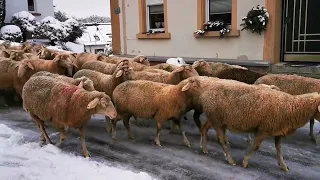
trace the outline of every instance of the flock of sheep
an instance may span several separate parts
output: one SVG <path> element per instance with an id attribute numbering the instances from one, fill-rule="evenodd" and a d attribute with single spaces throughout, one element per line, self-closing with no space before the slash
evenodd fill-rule
<path id="1" fill-rule="evenodd" d="M 222 63 L 207 62 L 203 60 L 196 61 L 191 65 L 187 64 L 179 66 L 163 63 L 151 66 L 147 58 L 141 55 L 131 58 L 108 56 L 102 54 L 78 53 L 49 50 L 45 46 L 26 43 L 21 46 L 0 45 L 1 54 L 0 67 L 0 89 L 13 89 L 22 97 L 24 110 L 28 112 L 40 129 L 41 139 L 47 143 L 52 143 L 46 132 L 44 123 L 50 121 L 60 133 L 60 140 L 55 145 L 60 146 L 66 138 L 66 132 L 69 127 L 79 129 L 80 133 L 82 150 L 85 157 L 91 156 L 85 145 L 84 127 L 94 114 L 101 114 L 106 116 L 106 130 L 110 132 L 113 139 L 116 139 L 116 125 L 119 120 L 123 121 L 129 138 L 134 138 L 130 129 L 129 118 L 134 117 L 136 121 L 140 119 L 155 119 L 157 127 L 155 141 L 156 145 L 161 146 L 160 137 L 161 128 L 166 121 L 171 120 L 171 130 L 177 131 L 177 127 L 182 135 L 184 144 L 189 147 L 191 146 L 186 135 L 181 119 L 187 112 L 194 110 L 193 118 L 201 134 L 201 147 L 204 153 L 208 153 L 206 146 L 208 128 L 212 128 L 216 131 L 217 139 L 223 150 L 226 160 L 232 165 L 236 165 L 226 146 L 229 142 L 226 136 L 226 131 L 248 133 L 254 134 L 254 142 L 248 135 L 248 143 L 252 144 L 246 153 L 242 163 L 243 167 L 247 167 L 249 159 L 253 152 L 257 151 L 262 141 L 267 137 L 274 137 L 277 154 L 277 162 L 285 172 L 290 170 L 283 159 L 280 148 L 281 138 L 292 133 L 310 121 L 310 136 L 316 141 L 313 131 L 314 119 L 319 119 L 320 111 L 320 81 L 316 79 L 294 75 L 276 74 L 266 74 L 255 72 L 244 67 Z M 199 117 L 204 112 L 207 121 L 202 125 Z"/>

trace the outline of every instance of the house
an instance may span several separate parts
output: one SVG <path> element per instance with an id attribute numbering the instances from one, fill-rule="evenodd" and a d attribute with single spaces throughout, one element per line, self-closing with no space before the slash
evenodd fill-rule
<path id="1" fill-rule="evenodd" d="M 78 42 L 84 45 L 85 52 L 98 53 L 102 52 L 103 54 L 105 51 L 105 49 L 111 46 L 112 36 L 111 27 L 111 23 L 88 23 L 84 24 L 86 27 L 86 29 L 81 38 L 79 38 Z"/>
<path id="2" fill-rule="evenodd" d="M 257 62 L 275 64 L 281 62 L 320 62 L 320 26 L 316 22 L 320 18 L 320 14 L 317 9 L 320 5 L 320 0 L 202 0 L 139 0 L 135 1 L 123 0 L 110 1 L 113 35 L 113 50 L 115 54 L 120 54 L 128 56 L 142 54 L 152 57 L 183 57 L 192 59 L 203 58 L 226 60 L 230 62 Z M 267 26 L 267 30 L 260 35 L 246 30 L 241 31 L 243 19 L 251 9 L 257 5 L 264 6 L 269 12 L 269 21 Z M 227 33 L 226 37 L 219 39 L 220 31 L 213 31 L 200 35 L 193 33 L 197 30 L 202 28 L 204 23 L 208 21 L 213 21 L 219 19 L 223 19 L 231 28 L 231 32 Z M 152 34 L 145 34 L 150 30 L 156 30 L 160 33 Z"/>
<path id="3" fill-rule="evenodd" d="M 5 23 L 9 23 L 11 21 L 12 17 L 12 15 L 18 12 L 24 11 L 28 11 L 35 16 L 37 21 L 41 21 L 44 17 L 50 16 L 54 17 L 54 13 L 53 0 L 6 0 L 6 14 Z"/>

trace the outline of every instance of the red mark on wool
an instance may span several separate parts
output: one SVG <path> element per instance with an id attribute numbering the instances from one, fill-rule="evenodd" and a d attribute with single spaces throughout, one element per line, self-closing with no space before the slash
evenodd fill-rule
<path id="1" fill-rule="evenodd" d="M 61 90 L 60 94 L 67 95 L 72 94 L 77 90 L 80 88 L 76 86 L 69 86 Z"/>

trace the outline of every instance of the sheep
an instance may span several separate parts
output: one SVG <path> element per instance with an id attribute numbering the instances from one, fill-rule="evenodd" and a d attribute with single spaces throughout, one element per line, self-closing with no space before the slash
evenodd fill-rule
<path id="1" fill-rule="evenodd" d="M 191 147 L 190 143 L 186 137 L 183 125 L 180 119 L 184 114 L 191 101 L 191 96 L 193 91 L 189 78 L 176 85 L 172 85 L 144 80 L 129 80 L 122 83 L 115 88 L 112 97 L 113 101 L 119 116 L 123 121 L 128 133 L 128 138 L 133 137 L 129 124 L 129 120 L 132 115 L 138 118 L 150 119 L 151 118 L 155 119 L 157 123 L 157 134 L 155 138 L 155 143 L 157 146 L 161 146 L 159 137 L 161 128 L 164 122 L 168 120 L 173 120 L 179 127 L 182 132 L 183 139 L 185 146 Z M 115 139 L 116 130 L 115 129 L 117 120 L 112 120 L 112 138 Z"/>
<path id="2" fill-rule="evenodd" d="M 18 86 L 19 82 L 17 76 L 18 68 L 20 64 L 20 62 L 15 61 L 8 59 L 1 59 L 0 62 L 0 89 L 11 89 L 15 88 L 17 91 L 17 93 L 19 88 Z M 23 85 L 20 85 L 21 91 Z"/>
<path id="3" fill-rule="evenodd" d="M 216 77 L 224 79 L 230 79 L 235 80 L 249 84 L 253 84 L 257 79 L 266 75 L 265 73 L 261 73 L 250 70 L 241 69 L 237 68 L 233 68 L 235 69 L 226 69 L 220 72 Z"/>
<path id="4" fill-rule="evenodd" d="M 205 60 L 201 59 L 196 61 L 195 61 L 192 66 L 196 69 L 199 74 L 199 75 L 204 76 L 209 76 L 216 77 L 223 71 L 227 69 L 238 69 L 249 70 L 245 67 L 244 67 L 236 65 L 231 65 L 226 63 L 216 62 L 206 62 Z"/>
<path id="5" fill-rule="evenodd" d="M 142 55 L 138 55 L 133 58 L 118 57 L 116 56 L 110 56 L 104 60 L 105 62 L 115 64 L 119 63 L 120 61 L 125 59 L 129 60 L 130 63 L 133 62 L 139 63 L 147 66 L 150 66 L 150 63 L 147 57 Z"/>
<path id="6" fill-rule="evenodd" d="M 320 80 L 315 78 L 299 76 L 297 75 L 275 74 L 270 74 L 263 76 L 256 80 L 255 84 L 263 84 L 274 85 L 280 88 L 280 90 L 293 95 L 297 95 L 315 92 L 319 92 L 320 94 Z M 310 131 L 309 135 L 313 141 L 317 144 L 318 144 L 318 142 L 314 135 L 313 131 L 314 123 L 314 119 L 320 120 L 320 116 L 318 117 L 314 117 L 310 118 Z"/>
<path id="7" fill-rule="evenodd" d="M 184 58 L 178 57 L 176 58 L 170 58 L 166 60 L 166 63 L 171 64 L 176 66 L 180 66 L 186 64 L 188 64 L 182 59 Z"/>
<path id="8" fill-rule="evenodd" d="M 46 71 L 59 74 L 62 75 L 67 75 L 72 76 L 72 71 L 74 66 L 77 67 L 71 60 L 69 56 L 65 54 L 61 54 L 56 56 L 54 60 L 46 60 L 40 59 L 24 60 L 20 65 L 18 71 L 18 77 L 29 76 L 29 77 L 36 72 L 41 71 Z"/>
<path id="9" fill-rule="evenodd" d="M 78 68 L 75 68 L 75 72 L 77 72 L 81 68 L 83 64 L 89 61 L 103 61 L 107 58 L 108 58 L 105 54 L 101 53 L 99 54 L 95 54 L 83 52 L 84 53 L 79 53 L 76 58 L 75 61 L 74 61 Z"/>
<path id="10" fill-rule="evenodd" d="M 52 60 L 58 55 L 62 53 L 62 52 L 54 50 L 52 50 L 47 48 L 43 48 L 37 53 L 39 54 L 37 54 L 40 59 Z"/>
<path id="11" fill-rule="evenodd" d="M 73 78 L 58 74 L 45 71 L 39 71 L 31 76 L 30 78 L 38 76 L 45 76 L 54 78 L 58 80 L 61 80 L 68 83 L 75 85 L 80 85 L 78 84 L 83 83 L 83 88 L 88 91 L 94 91 L 95 89 L 93 83 L 93 81 L 88 78 L 83 76 L 79 78 Z"/>
<path id="12" fill-rule="evenodd" d="M 195 76 L 199 76 L 199 74 L 193 69 L 191 65 L 183 65 L 181 66 L 170 73 L 156 73 L 141 71 L 134 71 L 136 72 L 132 73 L 131 78 L 133 80 L 147 80 L 155 82 L 159 82 L 167 84 L 177 84 L 181 81 L 190 77 Z"/>
<path id="13" fill-rule="evenodd" d="M 263 87 L 259 88 L 253 85 L 242 85 L 230 83 L 226 83 L 222 82 L 215 82 L 210 89 L 203 92 L 200 97 L 200 101 L 204 112 L 207 118 L 207 122 L 203 125 L 201 135 L 201 146 L 204 153 L 208 153 L 206 146 L 206 139 L 208 128 L 211 126 L 215 129 L 217 137 L 225 155 L 227 161 L 232 165 L 236 165 L 228 151 L 225 139 L 225 133 L 227 129 L 233 132 L 255 133 L 254 144 L 248 150 L 242 163 L 243 167 L 247 167 L 249 159 L 252 153 L 259 149 L 260 144 L 266 137 L 270 136 L 275 138 L 275 144 L 277 151 L 277 157 L 278 163 L 285 172 L 290 170 L 284 161 L 280 149 L 280 142 L 281 138 L 292 133 L 297 129 L 305 125 L 316 113 L 319 114 L 320 108 L 320 93 L 312 93 L 301 95 L 293 95 L 280 91 Z"/>
<path id="14" fill-rule="evenodd" d="M 101 114 L 107 116 L 112 119 L 116 117 L 117 113 L 110 97 L 103 92 L 93 91 L 90 92 L 83 89 L 80 84 L 77 86 L 61 81 L 57 81 L 53 78 L 44 76 L 37 76 L 29 79 L 25 84 L 22 95 L 23 101 L 23 107 L 30 115 L 37 124 L 41 132 L 45 138 L 47 144 L 53 144 L 46 132 L 44 125 L 44 121 L 51 121 L 60 132 L 60 139 L 56 146 L 60 147 L 66 138 L 65 126 L 79 129 L 83 154 L 87 159 L 90 155 L 85 143 L 84 126 L 90 119 L 93 114 Z"/>
<path id="15" fill-rule="evenodd" d="M 125 65 L 123 64 L 129 65 L 129 61 L 127 59 L 123 59 L 116 64 L 107 63 L 99 61 L 91 61 L 87 62 L 82 65 L 81 69 L 88 69 L 93 70 L 106 74 L 113 74 L 116 69 L 118 66 L 119 65 Z"/>
<path id="16" fill-rule="evenodd" d="M 10 56 L 9 57 L 11 60 L 20 61 L 24 59 L 29 59 L 29 58 L 23 51 L 13 50 L 9 52 Z M 34 57 L 36 56 L 31 54 L 32 56 L 30 57 Z"/>

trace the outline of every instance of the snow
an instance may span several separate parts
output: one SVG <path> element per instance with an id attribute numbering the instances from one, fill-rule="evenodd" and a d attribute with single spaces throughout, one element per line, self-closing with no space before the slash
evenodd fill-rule
<path id="1" fill-rule="evenodd" d="M 84 52 L 84 45 L 74 43 L 70 42 L 67 42 L 66 45 L 67 48 L 73 52 L 79 53 Z"/>
<path id="2" fill-rule="evenodd" d="M 182 59 L 184 58 L 178 57 L 176 58 L 171 58 L 167 59 L 166 63 L 178 66 L 181 66 L 187 63 Z"/>
<path id="3" fill-rule="evenodd" d="M 79 26 L 80 25 L 78 21 L 72 18 L 69 19 L 64 22 L 66 23 L 73 26 Z"/>
<path id="4" fill-rule="evenodd" d="M 51 16 L 49 16 L 45 17 L 44 19 L 42 19 L 41 23 L 47 23 L 52 24 L 50 23 L 55 24 L 58 22 L 59 22 L 59 21 Z"/>
<path id="5" fill-rule="evenodd" d="M 7 26 L 3 26 L 1 29 L 1 34 L 6 34 L 10 33 L 13 34 L 18 33 L 16 34 L 21 33 L 21 30 L 18 26 L 14 25 L 5 25 Z"/>
<path id="6" fill-rule="evenodd" d="M 0 124 L 0 179 L 4 180 L 33 179 L 53 180 L 58 179 L 73 179 L 82 180 L 93 179 L 97 180 L 102 179 L 111 179 L 115 178 L 118 180 L 148 180 L 153 178 L 144 172 L 137 173 L 127 170 L 114 167 L 110 167 L 103 163 L 92 161 L 88 159 L 70 154 L 65 153 L 58 148 L 52 145 L 46 145 L 42 147 L 37 143 L 33 142 L 25 142 L 23 134 L 12 129 L 3 124 Z"/>
<path id="7" fill-rule="evenodd" d="M 26 19 L 27 20 L 31 21 L 35 20 L 35 16 L 34 16 L 30 13 L 26 11 L 23 11 L 13 14 L 13 17 Z"/>

